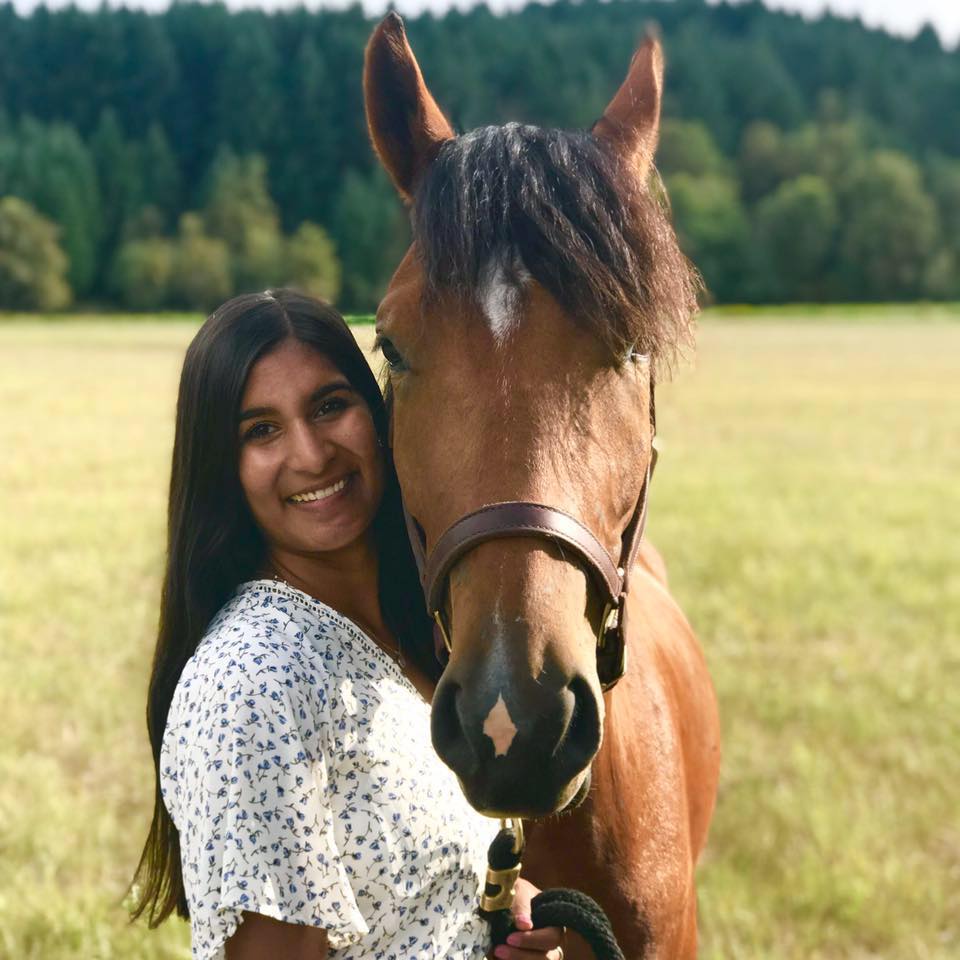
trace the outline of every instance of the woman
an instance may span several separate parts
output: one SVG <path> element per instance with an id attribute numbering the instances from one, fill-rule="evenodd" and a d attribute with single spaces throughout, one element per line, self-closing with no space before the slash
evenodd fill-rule
<path id="1" fill-rule="evenodd" d="M 289 291 L 237 297 L 210 316 L 187 351 L 180 385 L 170 493 L 168 558 L 147 719 L 158 773 L 154 817 L 138 870 L 140 897 L 136 913 L 156 925 L 174 911 L 190 917 L 194 958 L 406 957 L 481 958 L 488 936 L 474 910 L 492 824 L 471 811 L 430 745 L 427 704 L 438 675 L 430 629 L 402 522 L 397 482 L 385 445 L 388 424 L 380 390 L 348 328 L 336 311 Z M 528 903 L 537 890 L 527 883 L 518 891 L 518 932 L 495 955 L 513 960 L 562 957 L 558 929 L 531 930 Z"/>

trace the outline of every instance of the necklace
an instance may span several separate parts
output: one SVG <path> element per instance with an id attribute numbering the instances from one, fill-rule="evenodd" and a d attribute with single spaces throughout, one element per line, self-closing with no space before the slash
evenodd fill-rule
<path id="1" fill-rule="evenodd" d="M 398 641 L 391 645 L 386 644 L 365 621 L 355 617 L 347 617 L 341 613 L 348 621 L 352 623 L 363 633 L 384 653 L 402 669 L 406 666 L 402 650 Z M 291 583 L 274 570 L 268 574 L 267 578 L 283 584 L 287 587 L 311 597 L 314 601 L 328 605 L 314 597 L 307 591 Z"/>

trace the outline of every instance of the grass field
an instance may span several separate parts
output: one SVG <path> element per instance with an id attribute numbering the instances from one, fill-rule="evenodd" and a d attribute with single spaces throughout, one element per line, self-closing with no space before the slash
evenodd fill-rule
<path id="1" fill-rule="evenodd" d="M 876 311 L 726 311 L 703 319 L 697 363 L 659 393 L 662 454 L 652 497 L 651 534 L 667 558 L 675 591 L 703 640 L 720 695 L 725 744 L 721 795 L 700 880 L 702 957 L 719 958 L 956 960 L 960 946 L 960 309 L 897 307 Z M 182 353 L 197 323 L 173 319 L 130 322 L 77 318 L 43 323 L 0 319 L 0 515 L 0 683 L 3 727 L 0 754 L 0 958 L 187 958 L 188 932 L 180 922 L 154 933 L 126 925 L 120 902 L 147 827 L 153 780 L 142 717 L 161 563 L 164 503 L 175 391 Z"/>

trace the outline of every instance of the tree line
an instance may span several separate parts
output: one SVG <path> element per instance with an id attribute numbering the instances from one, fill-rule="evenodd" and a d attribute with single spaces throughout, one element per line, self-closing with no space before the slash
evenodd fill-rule
<path id="1" fill-rule="evenodd" d="M 409 237 L 405 216 L 374 160 L 366 135 L 360 82 L 363 48 L 373 24 L 358 6 L 342 11 L 230 12 L 221 5 L 177 3 L 164 13 L 39 8 L 27 17 L 0 5 L 0 307 L 54 309 L 76 301 L 133 308 L 207 307 L 236 291 L 290 283 L 360 311 L 373 306 Z M 432 89 L 459 130 L 512 119 L 566 127 L 589 127 L 614 93 L 645 24 L 659 24 L 668 64 L 659 165 L 683 247 L 704 275 L 708 296 L 719 301 L 960 298 L 960 53 L 943 49 L 932 28 L 907 41 L 827 14 L 812 23 L 753 3 L 709 6 L 702 0 L 560 0 L 497 16 L 484 7 L 408 20 L 408 31 Z"/>

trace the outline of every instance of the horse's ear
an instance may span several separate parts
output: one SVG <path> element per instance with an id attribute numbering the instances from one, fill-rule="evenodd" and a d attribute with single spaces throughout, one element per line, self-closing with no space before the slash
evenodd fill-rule
<path id="1" fill-rule="evenodd" d="M 364 93 L 367 124 L 374 147 L 384 167 L 404 199 L 410 200 L 417 180 L 433 159 L 442 143 L 454 137 L 454 131 L 429 92 L 406 36 L 402 18 L 392 11 L 381 22 L 375 30 L 366 48 L 364 70 Z"/>
<path id="2" fill-rule="evenodd" d="M 651 168 L 658 136 L 663 76 L 663 57 L 660 42 L 650 32 L 634 55 L 625 80 L 593 128 L 593 135 L 633 168 L 641 178 L 645 179 Z"/>

